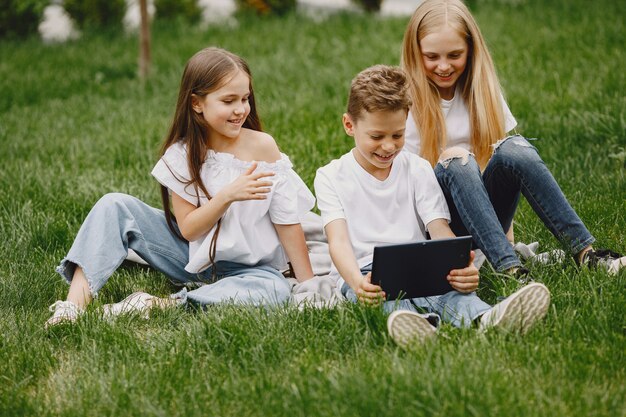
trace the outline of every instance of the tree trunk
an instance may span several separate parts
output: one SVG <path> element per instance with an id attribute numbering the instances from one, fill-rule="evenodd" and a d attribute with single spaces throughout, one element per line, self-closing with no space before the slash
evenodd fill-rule
<path id="1" fill-rule="evenodd" d="M 139 67 L 139 76 L 142 81 L 146 80 L 149 73 L 151 57 L 150 50 L 150 25 L 148 13 L 147 0 L 139 0 L 140 10 L 140 44 Z"/>

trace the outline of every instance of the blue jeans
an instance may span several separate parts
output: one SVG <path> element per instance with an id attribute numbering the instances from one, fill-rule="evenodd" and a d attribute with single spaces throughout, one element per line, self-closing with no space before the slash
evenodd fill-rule
<path id="1" fill-rule="evenodd" d="M 475 292 L 465 294 L 457 291 L 451 291 L 442 295 L 398 300 L 384 301 L 383 306 L 384 310 L 388 312 L 396 310 L 408 310 L 421 313 L 423 312 L 435 314 L 445 322 L 449 323 L 456 327 L 470 327 L 473 321 L 490 309 L 492 307 L 480 299 Z M 342 279 L 341 293 L 350 301 L 357 302 L 357 296 L 353 289 Z M 361 268 L 361 273 L 364 275 L 371 271 L 372 264 L 369 264 Z"/>
<path id="2" fill-rule="evenodd" d="M 521 265 L 520 261 L 506 237 L 506 233 L 511 226 L 521 192 L 542 221 L 555 237 L 575 255 L 593 243 L 594 239 L 566 199 L 557 183 L 534 147 L 523 136 L 515 135 L 507 138 L 498 144 L 482 175 L 479 167 L 472 155 L 466 159 L 455 157 L 438 163 L 435 168 L 435 173 L 449 206 L 452 220 L 450 226 L 456 235 L 472 235 L 475 246 L 481 249 L 496 270 L 501 271 Z"/>
<path id="3" fill-rule="evenodd" d="M 55 270 L 70 283 L 77 264 L 82 268 L 93 296 L 103 287 L 109 278 L 127 257 L 128 249 L 132 249 L 151 266 L 168 276 L 175 284 L 184 285 L 192 284 L 196 289 L 182 294 L 183 298 L 202 304 L 210 304 L 228 301 L 258 305 L 275 304 L 287 301 L 290 296 L 290 285 L 280 272 L 273 268 L 261 265 L 251 266 L 222 261 L 216 263 L 217 273 L 217 281 L 213 282 L 211 268 L 197 274 L 188 272 L 184 269 L 188 261 L 189 243 L 176 237 L 168 227 L 163 211 L 151 207 L 134 197 L 124 194 L 112 193 L 104 196 L 96 203 L 83 223 L 69 252 Z"/>

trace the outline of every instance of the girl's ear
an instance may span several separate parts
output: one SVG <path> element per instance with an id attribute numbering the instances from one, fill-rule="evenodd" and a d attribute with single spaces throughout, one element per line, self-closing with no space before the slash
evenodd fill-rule
<path id="1" fill-rule="evenodd" d="M 196 113 L 201 114 L 203 113 L 203 109 L 202 107 L 201 100 L 196 94 L 192 94 L 191 96 L 192 108 Z"/>
<path id="2" fill-rule="evenodd" d="M 350 136 L 354 136 L 354 123 L 351 117 L 348 113 L 344 113 L 342 119 L 342 121 L 346 134 Z"/>

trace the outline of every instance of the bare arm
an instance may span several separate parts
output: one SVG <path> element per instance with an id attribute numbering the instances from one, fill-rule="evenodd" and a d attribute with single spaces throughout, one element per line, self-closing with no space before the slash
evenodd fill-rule
<path id="1" fill-rule="evenodd" d="M 195 240 L 210 230 L 223 215 L 233 202 L 237 201 L 266 199 L 272 182 L 261 179 L 274 175 L 270 172 L 253 173 L 257 166 L 256 162 L 252 164 L 248 170 L 229 185 L 225 187 L 204 205 L 197 207 L 176 194 L 172 192 L 172 204 L 177 223 L 183 237 L 189 241 Z"/>
<path id="2" fill-rule="evenodd" d="M 467 267 L 462 269 L 455 269 L 450 271 L 447 277 L 448 281 L 453 288 L 458 291 L 464 293 L 469 293 L 477 289 L 479 282 L 479 272 L 473 263 L 475 254 L 471 250 L 469 263 Z M 435 219 L 428 224 L 427 226 L 432 239 L 439 239 L 455 237 L 455 236 L 448 224 L 447 220 L 443 219 Z"/>
<path id="3" fill-rule="evenodd" d="M 331 258 L 339 273 L 348 284 L 355 292 L 360 300 L 369 303 L 377 303 L 384 299 L 385 295 L 380 286 L 371 284 L 371 273 L 363 276 L 358 266 L 349 236 L 347 225 L 344 219 L 337 219 L 325 225 L 325 231 L 328 239 Z"/>
<path id="4" fill-rule="evenodd" d="M 276 230 L 280 241 L 291 263 L 297 280 L 300 282 L 310 279 L 314 276 L 311 265 L 304 234 L 301 224 L 284 225 L 274 224 Z"/>
<path id="5" fill-rule="evenodd" d="M 448 238 L 452 238 L 456 236 L 455 235 L 450 228 L 448 223 L 446 219 L 436 219 L 427 224 L 428 231 L 430 235 L 433 240 Z"/>

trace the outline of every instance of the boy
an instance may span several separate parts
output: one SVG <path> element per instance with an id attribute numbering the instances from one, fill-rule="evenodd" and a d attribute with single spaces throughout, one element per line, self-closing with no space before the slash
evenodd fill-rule
<path id="1" fill-rule="evenodd" d="M 410 101 L 405 74 L 398 68 L 378 65 L 360 72 L 352 82 L 347 111 L 343 116 L 343 125 L 346 133 L 354 138 L 355 147 L 340 158 L 317 170 L 314 184 L 333 263 L 332 273 L 340 275 L 337 286 L 349 300 L 377 304 L 386 297 L 381 287 L 371 283 L 371 264 L 375 245 L 425 240 L 427 231 L 433 239 L 455 237 L 448 225 L 450 217 L 446 202 L 429 163 L 416 155 L 403 151 L 404 134 Z M 386 301 L 383 306 L 388 311 L 398 307 L 389 317 L 387 324 L 390 335 L 400 346 L 405 347 L 413 340 L 424 340 L 435 335 L 435 328 L 426 317 L 435 322 L 440 318 L 458 327 L 469 327 L 475 320 L 481 329 L 494 326 L 525 332 L 531 325 L 545 316 L 550 302 L 550 293 L 544 285 L 532 282 L 492 308 L 475 294 L 479 281 L 478 270 L 473 264 L 473 251 L 467 268 L 449 271 L 448 280 L 455 290 L 441 296 L 418 298 L 399 302 Z M 417 314 L 413 305 L 430 313 L 428 316 Z"/>

